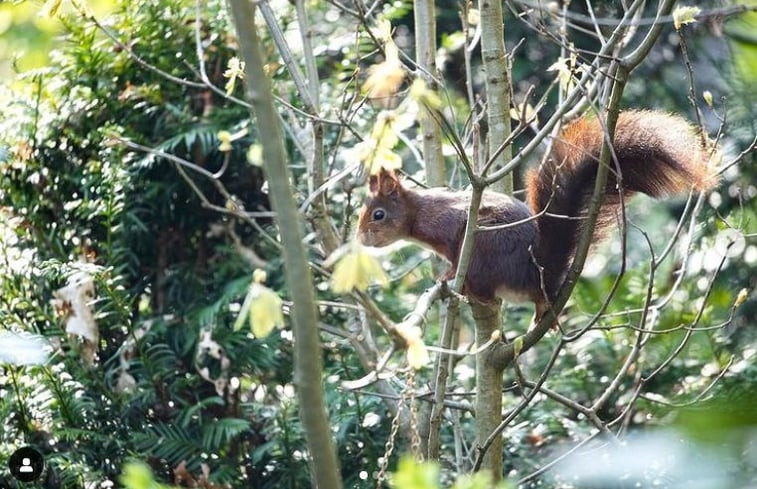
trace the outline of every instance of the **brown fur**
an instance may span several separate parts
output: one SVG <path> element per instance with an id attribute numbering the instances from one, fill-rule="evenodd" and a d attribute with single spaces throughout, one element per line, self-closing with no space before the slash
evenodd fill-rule
<path id="1" fill-rule="evenodd" d="M 583 118 L 567 126 L 555 144 L 551 155 L 540 169 L 529 172 L 527 185 L 529 206 L 534 214 L 546 209 L 550 215 L 544 214 L 538 218 L 539 240 L 535 254 L 538 262 L 544 269 L 545 285 L 550 298 L 559 288 L 572 259 L 582 227 L 581 219 L 566 219 L 584 217 L 594 186 L 596 169 L 603 138 L 602 128 L 596 119 Z M 624 199 L 638 192 L 657 198 L 694 191 L 706 190 L 717 182 L 716 174 L 707 164 L 707 156 L 693 127 L 680 117 L 658 112 L 642 111 L 628 111 L 620 114 L 616 129 L 613 147 L 622 180 Z M 594 234 L 596 241 L 614 223 L 621 203 L 621 196 L 618 189 L 618 173 L 616 165 L 612 162 L 605 192 L 605 197 Z"/>
<path id="2" fill-rule="evenodd" d="M 491 302 L 496 296 L 537 302 L 537 311 L 543 311 L 558 289 L 572 260 L 582 224 L 581 219 L 565 219 L 584 216 L 593 189 L 603 133 L 597 120 L 584 118 L 566 127 L 555 144 L 550 158 L 540 168 L 529 173 L 527 183 L 529 207 L 503 194 L 485 192 L 479 212 L 480 226 L 521 222 L 506 229 L 479 232 L 474 243 L 474 251 L 464 287 L 465 293 L 482 302 Z M 707 166 L 707 157 L 690 125 L 679 117 L 658 112 L 629 111 L 621 114 L 617 125 L 614 149 L 622 179 L 624 197 L 640 192 L 656 197 L 710 188 L 717 182 L 715 171 Z M 368 246 L 385 246 L 399 239 L 415 240 L 429 247 L 456 267 L 471 193 L 437 189 L 418 190 L 405 188 L 392 172 L 381 169 L 369 182 L 370 193 L 359 216 L 358 237 Z M 618 173 L 613 163 L 595 235 L 598 240 L 603 230 L 613 222 L 620 203 Z M 373 215 L 377 209 L 384 210 L 384 217 L 377 221 Z M 546 208 L 547 212 L 533 220 L 523 221 Z M 540 275 L 533 258 L 544 271 Z"/>

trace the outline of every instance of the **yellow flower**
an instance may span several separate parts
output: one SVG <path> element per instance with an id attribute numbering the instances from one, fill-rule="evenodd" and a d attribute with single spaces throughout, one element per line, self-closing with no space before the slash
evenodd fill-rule
<path id="1" fill-rule="evenodd" d="M 713 107 L 713 98 L 712 94 L 709 90 L 705 90 L 703 93 L 703 97 L 706 103 L 709 107 Z"/>
<path id="2" fill-rule="evenodd" d="M 266 283 L 265 282 L 267 278 L 267 273 L 263 270 L 259 269 L 255 269 L 253 273 L 253 282 L 260 284 Z"/>
<path id="3" fill-rule="evenodd" d="M 263 161 L 263 149 L 261 144 L 251 144 L 248 149 L 247 154 L 247 159 L 250 164 L 258 167 L 262 167 Z"/>
<path id="4" fill-rule="evenodd" d="M 223 74 L 228 80 L 225 86 L 226 94 L 229 95 L 234 91 L 236 80 L 244 77 L 244 73 L 245 63 L 236 57 L 232 57 L 228 62 L 227 69 Z"/>
<path id="5" fill-rule="evenodd" d="M 40 16 L 54 17 L 56 15 L 62 3 L 62 0 L 48 0 L 43 7 Z"/>
<path id="6" fill-rule="evenodd" d="M 370 174 L 373 175 L 378 174 L 379 170 L 382 168 L 386 170 L 392 170 L 401 168 L 402 162 L 400 155 L 390 149 L 384 148 L 378 148 L 371 157 L 365 162 Z"/>
<path id="7" fill-rule="evenodd" d="M 263 338 L 269 335 L 275 326 L 280 328 L 284 326 L 284 321 L 282 309 L 282 300 L 274 291 L 257 283 L 252 285 L 251 289 L 254 296 L 250 305 L 248 318 L 253 334 L 258 338 Z"/>
<path id="8" fill-rule="evenodd" d="M 345 246 L 349 248 L 337 250 L 341 255 L 335 265 L 331 280 L 331 288 L 336 293 L 348 293 L 354 290 L 364 291 L 373 283 L 377 283 L 384 286 L 388 283 L 388 277 L 377 260 L 363 249 L 363 247 L 356 243 L 351 243 Z"/>
<path id="9" fill-rule="evenodd" d="M 469 25 L 478 25 L 480 22 L 480 12 L 478 9 L 474 8 L 470 8 L 468 12 L 467 20 L 468 20 Z"/>
<path id="10" fill-rule="evenodd" d="M 402 168 L 402 161 L 401 156 L 392 150 L 399 140 L 396 131 L 402 130 L 398 125 L 407 125 L 409 117 L 399 114 L 394 111 L 381 111 L 372 129 L 370 137 L 359 143 L 345 153 L 345 158 L 349 161 L 356 160 L 362 162 L 370 174 L 377 174 L 380 168 L 390 170 Z"/>
<path id="11" fill-rule="evenodd" d="M 696 17 L 701 11 L 700 7 L 692 6 L 682 6 L 676 8 L 673 12 L 674 27 L 676 30 L 680 30 L 681 26 L 691 23 L 696 22 Z"/>
<path id="12" fill-rule="evenodd" d="M 391 40 L 386 43 L 385 48 L 386 57 L 384 62 L 370 66 L 368 70 L 369 75 L 364 85 L 365 92 L 369 98 L 384 99 L 392 96 L 397 92 L 405 77 L 405 72 L 399 60 L 399 51 L 395 43 Z"/>
<path id="13" fill-rule="evenodd" d="M 232 147 L 231 142 L 231 134 L 227 131 L 223 130 L 218 132 L 217 136 L 219 140 L 220 144 L 219 145 L 218 150 L 222 152 L 226 152 L 231 151 Z"/>
<path id="14" fill-rule="evenodd" d="M 746 300 L 748 297 L 748 293 L 749 293 L 748 289 L 744 288 L 742 288 L 738 294 L 736 299 L 734 303 L 734 307 L 738 307 L 742 305 Z"/>
<path id="15" fill-rule="evenodd" d="M 234 326 L 235 331 L 241 328 L 245 320 L 247 320 L 255 337 L 262 338 L 268 336 L 275 327 L 284 327 L 284 322 L 281 298 L 273 290 L 261 284 L 266 280 L 266 272 L 257 268 L 253 274 L 253 281 L 249 288 L 243 304 Z"/>
<path id="16" fill-rule="evenodd" d="M 428 351 L 422 338 L 422 332 L 420 328 L 416 326 L 400 328 L 399 327 L 398 332 L 405 340 L 407 345 L 407 360 L 410 367 L 417 370 L 425 366 L 429 361 L 429 356 Z"/>
<path id="17" fill-rule="evenodd" d="M 423 79 L 417 78 L 411 86 L 409 94 L 410 98 L 416 101 L 420 104 L 436 109 L 440 109 L 442 105 L 441 99 L 439 97 L 434 91 L 429 89 Z"/>
<path id="18" fill-rule="evenodd" d="M 392 148 L 398 143 L 398 137 L 395 131 L 396 113 L 393 111 L 384 110 L 379 113 L 371 132 L 371 139 L 377 142 L 377 147 L 388 148 Z"/>
<path id="19" fill-rule="evenodd" d="M 517 107 L 511 107 L 510 112 L 511 118 L 517 121 L 521 121 L 521 116 L 524 115 L 525 116 L 524 123 L 529 123 L 533 121 L 538 125 L 538 117 L 533 106 L 529 103 L 526 102 L 519 104 L 518 103 Z"/>

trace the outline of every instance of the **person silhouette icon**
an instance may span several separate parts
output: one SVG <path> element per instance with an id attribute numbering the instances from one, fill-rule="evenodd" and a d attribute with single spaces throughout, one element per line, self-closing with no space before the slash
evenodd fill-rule
<path id="1" fill-rule="evenodd" d="M 31 462 L 30 458 L 23 458 L 22 461 L 22 465 L 19 469 L 19 472 L 24 473 L 33 473 L 34 470 L 32 466 L 31 467 Z"/>
<path id="2" fill-rule="evenodd" d="M 43 475 L 44 468 L 44 459 L 41 453 L 31 446 L 25 446 L 15 451 L 8 460 L 8 466 L 13 477 L 22 482 L 31 482 Z"/>

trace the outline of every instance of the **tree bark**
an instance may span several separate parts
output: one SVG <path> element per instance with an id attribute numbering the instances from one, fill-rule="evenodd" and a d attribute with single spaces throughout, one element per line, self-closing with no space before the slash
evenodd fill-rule
<path id="1" fill-rule="evenodd" d="M 415 45 L 416 53 L 416 62 L 419 68 L 417 72 L 423 79 L 429 89 L 437 91 L 439 87 L 436 79 L 437 71 L 435 62 L 436 48 L 436 17 L 434 0 L 414 0 Z M 423 155 L 425 166 L 427 183 L 431 186 L 444 186 L 446 182 L 446 174 L 442 152 L 441 131 L 435 120 L 426 110 L 422 109 L 420 115 L 420 125 L 422 137 Z"/>
<path id="2" fill-rule="evenodd" d="M 288 167 L 278 115 L 274 107 L 270 83 L 264 71 L 264 59 L 254 20 L 254 8 L 252 2 L 245 0 L 230 0 L 229 3 L 239 42 L 239 54 L 246 64 L 246 77 L 247 93 L 251 101 L 259 135 L 263 148 L 264 169 L 268 180 L 270 196 L 282 242 L 287 284 L 293 304 L 291 315 L 293 320 L 294 344 L 294 380 L 300 408 L 300 415 L 311 454 L 314 477 L 314 486 L 323 489 L 340 489 L 342 485 L 334 447 L 323 398 L 321 347 L 318 335 L 318 314 L 315 305 L 312 278 L 303 243 L 304 231 L 296 206 L 290 183 L 291 176 Z"/>
<path id="3" fill-rule="evenodd" d="M 475 404 L 476 420 L 475 426 L 476 446 L 480 447 L 498 427 L 502 420 L 502 399 L 504 366 L 494 360 L 494 348 L 489 347 L 476 355 L 476 400 Z M 476 326 L 476 336 L 477 344 L 481 345 L 489 341 L 493 333 L 500 328 L 500 303 L 484 305 L 471 301 L 471 307 Z M 503 440 L 500 434 L 490 445 L 482 461 L 481 469 L 489 471 L 495 482 L 502 478 L 503 453 Z"/>
<path id="4" fill-rule="evenodd" d="M 510 81 L 505 43 L 505 33 L 502 6 L 502 2 L 498 0 L 479 0 L 482 57 L 485 73 L 485 81 L 487 101 L 487 119 L 488 123 L 487 144 L 489 155 L 494 154 L 501 143 L 509 137 L 511 132 L 510 105 Z M 513 193 L 513 177 L 511 172 L 493 185 L 496 190 L 509 194 Z M 512 159 L 512 151 L 510 145 L 496 157 L 493 167 L 496 171 Z"/>

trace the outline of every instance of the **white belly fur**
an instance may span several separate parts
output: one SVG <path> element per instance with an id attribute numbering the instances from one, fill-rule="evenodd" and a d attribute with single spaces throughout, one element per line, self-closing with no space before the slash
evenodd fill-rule
<path id="1" fill-rule="evenodd" d="M 526 302 L 529 300 L 529 296 L 524 293 L 515 291 L 504 286 L 496 288 L 495 294 L 496 296 L 509 302 L 514 302 L 518 303 L 522 302 Z"/>

